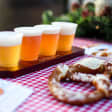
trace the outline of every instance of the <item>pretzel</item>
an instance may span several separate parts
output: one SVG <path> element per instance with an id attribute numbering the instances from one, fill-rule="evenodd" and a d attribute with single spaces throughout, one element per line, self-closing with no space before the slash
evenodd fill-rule
<path id="1" fill-rule="evenodd" d="M 112 60 L 108 60 L 110 61 L 106 61 L 105 66 L 105 73 L 108 74 L 109 78 L 111 78 L 112 74 Z"/>
<path id="2" fill-rule="evenodd" d="M 59 100 L 60 101 L 67 103 L 76 105 L 80 105 L 92 103 L 100 100 L 103 98 L 110 98 L 108 97 L 112 96 L 112 90 L 111 83 L 108 77 L 103 74 L 102 74 L 103 72 L 100 74 L 93 75 L 91 74 L 77 72 L 77 66 L 76 69 L 74 65 L 70 66 L 64 65 L 58 65 L 57 67 L 52 73 L 49 77 L 48 81 L 48 85 L 49 89 L 53 96 Z M 86 93 L 74 92 L 66 89 L 61 86 L 60 81 L 64 79 L 65 79 L 68 78 L 70 80 L 75 81 L 88 82 L 93 84 L 96 88 L 96 90 L 92 92 L 88 93 Z"/>

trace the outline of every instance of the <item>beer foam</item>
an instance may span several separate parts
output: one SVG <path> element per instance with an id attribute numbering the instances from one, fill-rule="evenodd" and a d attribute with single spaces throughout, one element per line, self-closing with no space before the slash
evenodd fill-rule
<path id="1" fill-rule="evenodd" d="M 59 26 L 61 27 L 61 32 L 59 32 L 63 35 L 70 35 L 75 34 L 76 30 L 78 25 L 74 23 L 66 22 L 52 22 L 52 25 Z"/>
<path id="2" fill-rule="evenodd" d="M 0 33 L 0 46 L 11 46 L 20 45 L 22 43 L 22 39 L 23 35 L 22 33 L 18 33 L 10 31 L 3 31 L 1 32 Z"/>
<path id="3" fill-rule="evenodd" d="M 49 25 L 38 25 L 34 26 L 35 29 L 39 29 L 37 28 L 43 29 L 43 33 L 46 34 L 56 34 L 60 33 L 61 28 L 59 26 Z"/>
<path id="4" fill-rule="evenodd" d="M 40 36 L 43 32 L 43 30 L 39 28 L 37 29 L 36 29 L 33 27 L 18 27 L 13 30 L 16 32 L 24 33 L 22 34 L 25 36 L 30 36 L 28 37 L 33 36 Z"/>

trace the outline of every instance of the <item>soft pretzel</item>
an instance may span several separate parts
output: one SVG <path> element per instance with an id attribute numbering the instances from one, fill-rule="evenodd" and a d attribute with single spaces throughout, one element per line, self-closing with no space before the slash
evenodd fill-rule
<path id="1" fill-rule="evenodd" d="M 112 88 L 111 83 L 108 77 L 103 74 L 102 74 L 104 70 L 103 69 L 101 74 L 91 75 L 93 74 L 82 73 L 78 72 L 76 67 L 74 67 L 78 65 L 76 64 L 71 66 L 63 65 L 58 65 L 57 67 L 52 73 L 49 77 L 48 82 L 48 86 L 50 91 L 54 97 L 63 102 L 71 104 L 79 105 L 92 103 L 100 100 L 103 98 L 107 98 L 111 96 L 112 96 Z M 64 79 L 66 79 L 67 78 L 73 81 L 75 81 L 88 82 L 93 84 L 96 88 L 96 90 L 92 92 L 88 93 L 86 93 L 74 92 L 66 89 L 61 86 L 60 81 Z M 105 64 L 100 63 L 101 65 L 106 66 Z M 104 63 L 103 60 L 102 62 Z"/>
<path id="2" fill-rule="evenodd" d="M 112 74 L 112 60 L 108 60 L 110 61 L 106 61 L 105 66 L 105 73 L 108 74 L 109 78 L 111 78 Z"/>

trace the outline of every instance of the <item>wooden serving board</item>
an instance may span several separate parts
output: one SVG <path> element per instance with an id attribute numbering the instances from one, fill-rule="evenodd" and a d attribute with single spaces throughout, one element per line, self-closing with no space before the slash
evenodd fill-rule
<path id="1" fill-rule="evenodd" d="M 65 52 L 61 53 L 63 52 L 59 52 L 55 55 L 57 56 L 47 57 L 38 57 L 40 58 L 36 61 L 32 62 L 23 62 L 21 61 L 18 67 L 12 68 L 4 68 L 0 67 L 0 77 L 5 78 L 12 78 L 27 74 L 28 73 L 40 70 L 50 66 L 56 64 L 63 62 L 67 60 L 72 59 L 79 56 L 84 55 L 84 49 L 79 48 L 75 47 L 74 48 L 73 46 L 72 51 L 68 52 Z"/>

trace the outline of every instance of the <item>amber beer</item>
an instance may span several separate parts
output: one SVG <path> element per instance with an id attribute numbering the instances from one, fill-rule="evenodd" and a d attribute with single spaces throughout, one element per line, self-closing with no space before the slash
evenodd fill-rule
<path id="1" fill-rule="evenodd" d="M 42 31 L 41 29 L 35 30 L 37 29 L 33 29 L 33 27 L 18 27 L 20 28 L 15 28 L 16 33 L 17 32 L 19 32 L 23 33 L 24 36 L 23 37 L 22 47 L 21 52 L 21 60 L 24 61 L 34 61 L 38 59 L 40 50 L 41 37 Z"/>
<path id="2" fill-rule="evenodd" d="M 41 44 L 40 55 L 43 56 L 52 56 L 56 55 L 56 53 L 59 37 L 60 27 L 58 27 L 50 25 L 37 25 L 34 27 L 38 29 L 39 28 L 43 29 L 42 39 Z"/>
<path id="3" fill-rule="evenodd" d="M 18 66 L 18 64 L 20 60 L 20 55 L 21 47 L 22 39 L 23 35 L 20 33 L 13 32 L 9 31 L 3 31 L 5 32 L 0 32 L 0 66 L 3 67 L 14 67 Z"/>
<path id="4" fill-rule="evenodd" d="M 58 47 L 57 51 L 62 52 L 66 52 L 71 51 L 74 38 L 75 38 L 75 33 L 77 28 L 77 24 L 66 22 L 54 22 L 51 24 L 58 26 L 62 27 L 61 28 L 60 37 L 59 38 Z"/>

